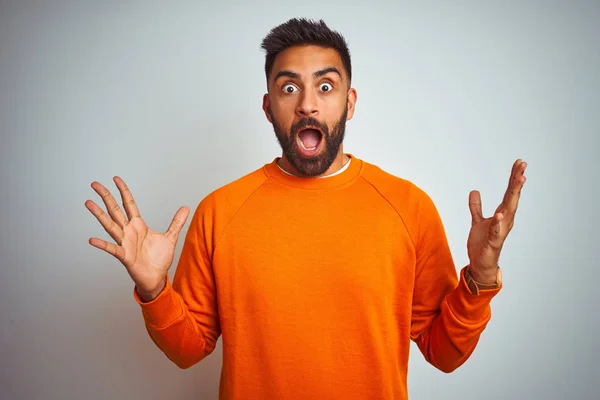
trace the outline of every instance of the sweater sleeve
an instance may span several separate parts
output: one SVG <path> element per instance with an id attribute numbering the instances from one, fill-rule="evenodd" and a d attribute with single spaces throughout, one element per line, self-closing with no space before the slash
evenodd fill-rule
<path id="1" fill-rule="evenodd" d="M 217 310 L 216 290 L 209 251 L 211 232 L 210 216 L 201 202 L 194 215 L 188 229 L 172 284 L 168 280 L 166 286 L 159 296 L 150 302 L 143 303 L 134 288 L 134 297 L 141 308 L 147 332 L 153 341 L 164 354 L 180 368 L 189 368 L 210 354 L 214 349 L 220 333 L 220 328 Z"/>
<path id="2" fill-rule="evenodd" d="M 419 202 L 417 227 L 415 239 L 416 265 L 411 328 L 411 339 L 415 341 L 426 360 L 441 371 L 449 373 L 461 366 L 472 354 L 491 316 L 491 300 L 500 291 L 501 287 L 480 291 L 478 295 L 472 294 L 466 283 L 463 267 L 457 274 L 441 219 L 437 210 L 430 197 L 424 194 Z"/>

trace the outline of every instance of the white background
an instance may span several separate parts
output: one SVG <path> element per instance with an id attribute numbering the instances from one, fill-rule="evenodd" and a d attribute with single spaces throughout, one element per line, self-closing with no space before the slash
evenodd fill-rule
<path id="1" fill-rule="evenodd" d="M 109 237 L 83 204 L 88 199 L 100 200 L 89 185 L 96 179 L 116 192 L 112 177 L 120 174 L 130 186 L 150 227 L 164 231 L 179 206 L 195 207 L 206 194 L 281 155 L 272 129 L 260 108 L 265 82 L 260 42 L 272 27 L 292 17 L 321 18 L 348 38 L 358 99 L 355 117 L 348 125 L 345 150 L 423 187 L 435 201 L 441 213 L 458 269 L 467 262 L 466 240 L 470 225 L 468 192 L 479 188 L 487 217 L 502 199 L 513 161 L 522 157 L 530 164 L 515 226 L 502 253 L 505 288 L 493 301 L 493 317 L 470 361 L 452 374 L 444 374 L 427 365 L 413 344 L 409 369 L 410 399 L 590 399 L 599 397 L 598 218 L 600 127 L 600 6 L 598 2 L 564 1 L 344 2 L 340 1 L 258 2 L 150 2 L 0 1 L 0 121 L 1 143 L 0 398 L 9 399 L 216 399 L 221 363 L 221 348 L 189 370 L 181 371 L 158 350 L 146 334 L 130 278 L 117 260 L 87 244 L 90 236 Z"/>

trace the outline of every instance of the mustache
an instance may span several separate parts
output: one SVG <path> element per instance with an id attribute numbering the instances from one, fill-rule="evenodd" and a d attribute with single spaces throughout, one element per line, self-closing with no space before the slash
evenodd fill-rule
<path id="1" fill-rule="evenodd" d="M 314 118 L 310 117 L 305 117 L 297 122 L 296 124 L 292 125 L 291 130 L 292 133 L 296 133 L 302 129 L 309 127 L 318 127 L 324 135 L 328 135 L 329 133 L 327 125 L 320 122 Z"/>

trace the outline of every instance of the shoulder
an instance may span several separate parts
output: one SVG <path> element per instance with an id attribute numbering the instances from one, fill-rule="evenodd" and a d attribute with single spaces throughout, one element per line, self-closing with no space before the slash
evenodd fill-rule
<path id="1" fill-rule="evenodd" d="M 393 174 L 373 164 L 363 161 L 364 165 L 363 177 L 395 210 L 408 231 L 410 236 L 415 240 L 424 227 L 439 220 L 439 215 L 436 207 L 432 199 L 427 192 L 415 183 L 408 179 Z"/>
<path id="2" fill-rule="evenodd" d="M 197 208 L 197 212 L 204 213 L 208 212 L 222 214 L 232 214 L 257 190 L 268 180 L 268 176 L 264 173 L 264 167 L 261 167 L 213 190 L 200 201 Z"/>
<path id="3" fill-rule="evenodd" d="M 363 161 L 364 167 L 363 178 L 382 196 L 389 202 L 403 209 L 409 209 L 416 206 L 421 202 L 430 200 L 429 196 L 424 190 L 411 180 L 391 173 L 374 164 Z"/>
<path id="4" fill-rule="evenodd" d="M 204 245 L 208 254 L 211 254 L 218 239 L 236 213 L 241 208 L 248 198 L 266 182 L 268 178 L 261 167 L 241 177 L 214 190 L 204 197 L 196 206 L 187 235 L 197 235 L 203 238 Z"/>

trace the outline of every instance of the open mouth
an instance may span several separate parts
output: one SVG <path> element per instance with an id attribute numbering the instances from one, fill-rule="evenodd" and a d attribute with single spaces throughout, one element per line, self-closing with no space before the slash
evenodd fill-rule
<path id="1" fill-rule="evenodd" d="M 309 127 L 303 129 L 298 133 L 297 138 L 300 150 L 303 155 L 313 155 L 317 153 L 323 140 L 323 135 L 319 128 L 313 127 Z"/>

